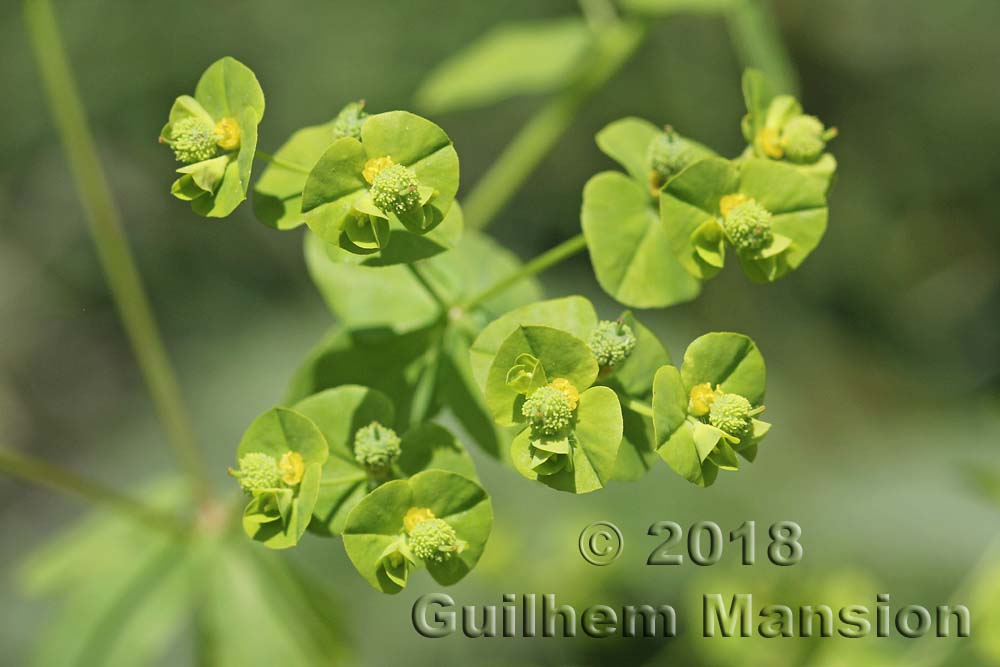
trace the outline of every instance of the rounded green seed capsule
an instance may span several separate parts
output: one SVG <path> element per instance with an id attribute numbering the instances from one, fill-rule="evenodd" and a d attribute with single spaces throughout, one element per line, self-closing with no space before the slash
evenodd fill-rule
<path id="1" fill-rule="evenodd" d="M 527 399 L 522 406 L 522 415 L 529 420 L 531 427 L 538 433 L 549 436 L 557 435 L 570 425 L 573 415 L 573 407 L 570 397 L 565 391 L 550 385 L 546 385 L 535 390 Z"/>
<path id="2" fill-rule="evenodd" d="M 605 320 L 598 323 L 592 333 L 588 344 L 600 367 L 612 367 L 625 361 L 635 348 L 636 338 L 631 328 L 621 320 Z"/>
<path id="3" fill-rule="evenodd" d="M 233 476 L 237 478 L 243 490 L 249 493 L 260 490 L 275 488 L 281 486 L 281 473 L 278 462 L 275 458 L 267 454 L 258 452 L 251 452 L 239 459 L 239 471 L 229 471 Z"/>
<path id="4" fill-rule="evenodd" d="M 339 139 L 345 137 L 350 137 L 361 140 L 361 128 L 369 114 L 363 111 L 365 103 L 362 99 L 362 101 L 354 102 L 348 104 L 339 112 L 334 121 L 333 126 L 333 133 L 334 139 Z"/>
<path id="5" fill-rule="evenodd" d="M 394 430 L 383 426 L 377 422 L 372 423 L 358 430 L 355 435 L 354 446 L 355 457 L 359 464 L 374 472 L 384 471 L 399 457 L 401 450 L 401 440 Z"/>
<path id="6" fill-rule="evenodd" d="M 786 158 L 790 161 L 798 163 L 810 163 L 816 161 L 822 154 L 825 148 L 827 140 L 830 136 L 820 120 L 814 116 L 806 115 L 800 115 L 792 118 L 786 122 L 781 131 L 781 144 Z"/>
<path id="7" fill-rule="evenodd" d="M 752 418 L 754 411 L 749 401 L 741 395 L 728 393 L 720 395 L 712 402 L 709 414 L 709 423 L 730 435 L 742 439 L 753 432 Z"/>
<path id="8" fill-rule="evenodd" d="M 173 150 L 178 161 L 188 164 L 204 161 L 215 156 L 218 151 L 218 137 L 213 124 L 203 119 L 191 116 L 175 122 L 171 128 L 171 138 L 170 145 Z"/>
<path id="9" fill-rule="evenodd" d="M 411 170 L 400 164 L 394 164 L 379 171 L 372 181 L 371 192 L 372 200 L 378 208 L 387 213 L 406 214 L 420 205 L 419 184 L 417 177 Z"/>
<path id="10" fill-rule="evenodd" d="M 431 518 L 415 525 L 409 534 L 409 545 L 413 554 L 422 560 L 427 561 L 443 562 L 449 560 L 460 548 L 460 544 L 454 528 L 442 519 Z"/>
<path id="11" fill-rule="evenodd" d="M 665 131 L 654 138 L 648 147 L 647 158 L 650 168 L 650 190 L 655 193 L 669 179 L 698 159 L 699 153 L 691 143 L 680 137 L 668 126 Z"/>
<path id="12" fill-rule="evenodd" d="M 725 216 L 723 224 L 726 235 L 735 247 L 742 251 L 757 252 L 768 247 L 773 242 L 773 232 L 771 228 L 772 214 L 753 199 L 749 199 L 732 207 Z"/>

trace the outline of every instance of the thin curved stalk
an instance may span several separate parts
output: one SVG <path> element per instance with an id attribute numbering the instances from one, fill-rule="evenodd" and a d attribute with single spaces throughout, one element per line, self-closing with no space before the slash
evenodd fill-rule
<path id="1" fill-rule="evenodd" d="M 78 195 L 82 203 L 99 260 L 125 330 L 160 420 L 177 458 L 199 496 L 207 495 L 207 478 L 190 419 L 132 254 L 93 139 L 60 36 L 56 19 L 49 0 L 25 0 L 24 13 L 30 41 L 34 51 L 52 115 L 61 138 Z"/>

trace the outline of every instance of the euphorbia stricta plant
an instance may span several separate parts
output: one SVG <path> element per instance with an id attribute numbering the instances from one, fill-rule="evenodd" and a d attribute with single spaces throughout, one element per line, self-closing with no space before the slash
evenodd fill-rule
<path id="1" fill-rule="evenodd" d="M 476 566 L 492 528 L 492 507 L 463 441 L 473 441 L 530 480 L 563 492 L 586 493 L 639 477 L 659 458 L 694 485 L 709 486 L 720 472 L 753 460 L 771 425 L 762 421 L 765 369 L 757 344 L 739 333 L 708 333 L 690 344 L 678 368 L 656 336 L 628 310 L 602 318 L 582 295 L 542 301 L 532 274 L 587 246 L 598 283 L 626 307 L 662 307 L 693 299 L 732 253 L 750 279 L 769 283 L 797 269 L 820 241 L 827 223 L 826 197 L 836 164 L 824 148 L 834 134 L 789 96 L 772 94 L 761 74 L 749 70 L 744 77 L 746 151 L 731 160 L 668 126 L 630 117 L 610 124 L 597 134 L 597 146 L 624 168 L 595 175 L 583 188 L 582 240 L 570 240 L 525 266 L 476 230 L 463 231 L 463 215 L 457 202 L 460 157 L 440 126 L 408 111 L 377 112 L 352 101 L 325 124 L 300 129 L 272 156 L 254 150 L 265 100 L 253 72 L 229 57 L 209 66 L 191 96 L 178 97 L 160 139 L 183 165 L 171 191 L 203 216 L 229 215 L 246 196 L 253 157 L 269 161 L 253 192 L 255 213 L 262 222 L 281 231 L 306 225 L 306 258 L 311 275 L 340 322 L 297 370 L 285 401 L 253 421 L 239 445 L 232 473 L 248 497 L 242 523 L 247 536 L 273 548 L 292 547 L 308 532 L 321 537 L 342 536 L 350 560 L 365 579 L 381 592 L 398 593 L 421 566 L 440 584 L 455 583 Z M 438 420 L 447 408 L 466 432 L 461 440 Z"/>

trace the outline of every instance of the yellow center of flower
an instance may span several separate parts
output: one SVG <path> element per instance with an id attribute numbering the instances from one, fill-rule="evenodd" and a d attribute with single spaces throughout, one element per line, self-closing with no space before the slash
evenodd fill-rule
<path id="1" fill-rule="evenodd" d="M 724 219 L 732 209 L 739 205 L 749 201 L 749 199 L 746 195 L 739 193 L 724 195 L 724 196 L 720 198 L 719 205 L 721 215 Z"/>
<path id="2" fill-rule="evenodd" d="M 717 397 L 717 392 L 712 389 L 711 384 L 706 382 L 695 386 L 690 390 L 688 411 L 692 416 L 700 417 L 709 413 L 712 405 Z"/>
<path id="3" fill-rule="evenodd" d="M 290 451 L 283 454 L 279 462 L 279 469 L 281 473 L 283 482 L 290 486 L 300 483 L 304 474 L 304 461 L 301 453 Z"/>
<path id="4" fill-rule="evenodd" d="M 571 382 L 565 378 L 557 378 L 548 384 L 551 387 L 565 394 L 568 400 L 570 410 L 576 410 L 579 400 L 579 392 Z"/>
<path id="5" fill-rule="evenodd" d="M 214 128 L 214 133 L 217 138 L 217 145 L 224 150 L 229 151 L 239 148 L 241 139 L 241 131 L 237 121 L 229 116 L 218 121 Z"/>
<path id="6" fill-rule="evenodd" d="M 379 172 L 395 164 L 394 160 L 389 156 L 369 159 L 364 166 L 362 173 L 365 180 L 370 184 L 372 184 Z"/>
<path id="7" fill-rule="evenodd" d="M 423 508 L 411 507 L 404 516 L 404 528 L 408 534 L 419 524 L 425 521 L 436 518 L 433 512 L 428 508 Z"/>
<path id="8" fill-rule="evenodd" d="M 779 133 L 775 129 L 765 128 L 758 133 L 757 138 L 765 155 L 773 159 L 781 159 L 784 155 L 784 150 Z"/>

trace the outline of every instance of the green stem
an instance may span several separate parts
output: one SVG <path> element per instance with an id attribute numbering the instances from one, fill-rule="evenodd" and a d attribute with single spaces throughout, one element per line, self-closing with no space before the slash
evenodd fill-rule
<path id="1" fill-rule="evenodd" d="M 184 525 L 175 517 L 169 513 L 155 508 L 90 479 L 40 460 L 22 455 L 5 448 L 0 448 L 0 471 L 14 477 L 45 487 L 81 497 L 91 502 L 120 512 L 158 531 L 165 531 L 176 537 L 185 535 L 187 531 Z"/>
<path id="2" fill-rule="evenodd" d="M 28 31 L 48 98 L 50 109 L 61 137 L 75 185 L 89 223 L 90 233 L 109 287 L 160 420 L 179 461 L 188 474 L 198 496 L 207 494 L 207 483 L 202 460 L 174 372 L 171 366 L 123 229 L 120 216 L 110 191 L 60 37 L 56 20 L 49 0 L 25 0 L 24 10 Z"/>
<path id="3" fill-rule="evenodd" d="M 501 293 L 524 278 L 534 275 L 574 255 L 586 247 L 586 241 L 582 234 L 577 234 L 526 263 L 518 270 L 499 280 L 489 287 L 468 299 L 461 305 L 462 309 L 468 311 Z"/>
<path id="4" fill-rule="evenodd" d="M 446 312 L 450 306 L 447 302 L 423 273 L 421 269 L 417 267 L 414 263 L 408 261 L 405 265 L 409 271 L 439 307 L 442 312 Z"/>
<path id="5" fill-rule="evenodd" d="M 254 155 L 255 159 L 259 159 L 285 169 L 308 175 L 311 171 L 311 170 L 296 164 L 284 161 L 283 159 L 275 157 L 274 155 L 258 149 L 256 150 Z"/>
<path id="6" fill-rule="evenodd" d="M 583 59 L 575 83 L 547 101 L 523 127 L 463 201 L 463 210 L 466 226 L 475 229 L 485 228 L 535 169 L 573 122 L 581 106 L 605 85 L 608 80 L 626 63 L 643 41 L 645 34 L 644 25 L 617 21 L 598 34 L 594 57 Z"/>
<path id="7" fill-rule="evenodd" d="M 631 398 L 624 401 L 624 407 L 632 411 L 650 418 L 654 418 L 653 408 L 647 403 Z"/>
<path id="8" fill-rule="evenodd" d="M 764 73 L 778 92 L 796 95 L 798 91 L 797 74 L 791 58 L 785 46 L 775 18 L 765 0 L 738 0 L 726 14 L 731 39 L 744 66 L 758 68 Z"/>

